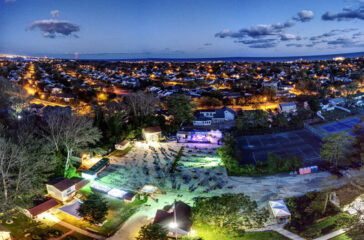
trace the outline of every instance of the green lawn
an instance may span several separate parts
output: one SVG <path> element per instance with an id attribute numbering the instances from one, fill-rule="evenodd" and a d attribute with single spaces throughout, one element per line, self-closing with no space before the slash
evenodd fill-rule
<path id="1" fill-rule="evenodd" d="M 116 150 L 110 153 L 107 157 L 121 157 L 127 154 L 133 147 L 134 146 L 130 146 L 125 149 L 123 150 Z"/>
<path id="2" fill-rule="evenodd" d="M 255 240 L 259 239 L 263 240 L 267 239 L 272 240 L 287 240 L 289 239 L 276 232 L 272 231 L 265 232 L 249 233 L 245 233 L 239 236 L 231 234 L 223 233 L 224 232 L 210 227 L 208 226 L 199 227 L 201 226 L 193 226 L 192 229 L 196 230 L 196 235 L 200 236 L 201 237 L 205 240 Z"/>
<path id="3" fill-rule="evenodd" d="M 10 231 L 12 236 L 14 240 L 21 240 L 44 239 L 50 239 L 48 238 L 59 236 L 70 231 L 70 230 L 58 224 L 54 224 L 53 222 L 43 222 L 39 223 L 32 220 L 27 217 L 21 213 L 18 212 L 13 214 L 9 217 L 4 217 L 0 219 L 2 221 L 2 225 Z M 80 234 L 76 233 L 72 233 L 70 236 L 74 237 L 74 239 L 81 240 L 86 240 L 91 239 Z M 5 221 L 11 218 L 14 222 L 11 224 L 6 224 Z"/>
<path id="4" fill-rule="evenodd" d="M 101 227 L 91 224 L 87 221 L 82 220 L 78 220 L 70 215 L 60 212 L 57 213 L 57 217 L 69 223 L 84 229 L 90 228 L 102 235 L 107 236 L 111 235 L 129 218 L 137 211 L 140 205 L 144 203 L 144 201 L 136 200 L 131 203 L 127 203 L 122 200 L 109 196 L 105 194 L 101 194 L 106 200 L 109 207 L 109 211 L 107 217 L 106 216 L 107 221 Z M 92 184 L 88 184 L 78 192 L 86 196 L 90 194 L 94 194 L 90 186 Z"/>
<path id="5" fill-rule="evenodd" d="M 328 234 L 337 230 L 341 229 L 342 227 L 335 225 L 335 221 L 342 215 L 346 213 L 338 213 L 337 215 L 331 216 L 324 220 L 320 222 L 311 225 L 307 227 L 305 231 L 299 233 L 299 235 L 305 237 L 309 237 L 309 236 L 314 238 L 322 236 Z"/>

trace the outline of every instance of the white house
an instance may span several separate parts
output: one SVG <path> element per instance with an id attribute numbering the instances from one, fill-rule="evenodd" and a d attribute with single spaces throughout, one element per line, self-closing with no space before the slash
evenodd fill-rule
<path id="1" fill-rule="evenodd" d="M 292 102 L 288 103 L 283 103 L 279 104 L 280 111 L 283 113 L 292 113 L 296 112 L 297 108 L 296 103 Z"/>
<path id="2" fill-rule="evenodd" d="M 10 233 L 10 231 L 6 229 L 6 228 L 0 225 L 0 240 L 10 240 L 12 239 Z"/>
<path id="3" fill-rule="evenodd" d="M 60 201 L 66 201 L 71 200 L 74 196 L 76 192 L 88 183 L 88 181 L 81 178 L 74 178 L 70 179 L 64 178 L 59 178 L 46 185 L 47 191 L 50 196 Z"/>
<path id="4" fill-rule="evenodd" d="M 220 123 L 224 123 L 226 121 L 230 121 L 235 119 L 235 112 L 231 109 L 227 107 L 223 107 L 219 109 L 207 110 L 199 110 L 195 112 L 195 120 L 193 121 L 193 125 L 196 126 L 209 126 L 212 124 Z"/>

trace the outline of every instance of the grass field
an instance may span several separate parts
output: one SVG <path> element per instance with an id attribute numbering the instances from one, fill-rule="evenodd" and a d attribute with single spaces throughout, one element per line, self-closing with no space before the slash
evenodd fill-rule
<path id="1" fill-rule="evenodd" d="M 108 196 L 103 194 L 103 196 L 106 200 L 109 207 L 109 211 L 106 217 L 107 221 L 101 226 L 98 226 L 91 224 L 87 221 L 82 220 L 78 220 L 74 217 L 60 211 L 57 212 L 57 218 L 69 223 L 82 229 L 91 229 L 100 234 L 106 236 L 111 236 L 114 232 L 118 230 L 119 226 L 123 223 L 136 212 L 139 207 L 143 202 L 139 200 L 135 200 L 134 202 L 130 203 L 126 203 L 122 200 Z M 89 184 L 79 191 L 84 195 L 93 194 Z"/>
<path id="2" fill-rule="evenodd" d="M 199 227 L 195 226 L 191 227 L 196 231 L 196 235 L 201 236 L 202 236 L 204 240 L 255 240 L 259 239 L 280 240 L 287 240 L 289 239 L 280 234 L 276 232 L 272 231 L 263 232 L 249 233 L 245 233 L 238 236 L 237 235 L 229 234 L 223 232 L 212 228 L 208 226 Z"/>
<path id="3" fill-rule="evenodd" d="M 18 212 L 13 214 L 10 218 L 13 220 L 13 224 L 6 224 L 4 223 L 8 218 L 3 217 L 1 220 L 3 222 L 3 226 L 10 231 L 13 238 L 13 240 L 22 240 L 43 239 L 48 239 L 52 237 L 56 237 L 61 235 L 70 231 L 70 230 L 58 224 L 54 224 L 53 222 L 43 222 L 39 223 L 32 220 L 27 217 L 23 214 Z M 75 232 L 69 235 L 75 239 L 80 240 L 87 240 L 92 239 L 85 236 Z"/>

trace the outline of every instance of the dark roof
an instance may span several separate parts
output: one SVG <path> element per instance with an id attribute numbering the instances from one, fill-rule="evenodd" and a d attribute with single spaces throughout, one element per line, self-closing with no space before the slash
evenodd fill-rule
<path id="1" fill-rule="evenodd" d="M 225 111 L 227 111 L 233 114 L 235 114 L 234 110 L 225 106 L 219 109 L 210 109 L 202 110 L 198 110 L 195 112 L 195 116 L 198 118 L 201 118 L 199 117 L 204 115 L 201 113 L 211 112 L 215 113 L 213 117 L 211 118 L 225 118 Z"/>
<path id="2" fill-rule="evenodd" d="M 202 115 L 196 116 L 197 117 L 193 120 L 196 121 L 211 121 L 211 118 L 204 117 L 204 115 L 200 114 Z"/>
<path id="3" fill-rule="evenodd" d="M 123 198 L 126 200 L 127 200 L 131 201 L 135 195 L 134 193 L 128 192 L 129 193 L 125 194 Z"/>
<path id="4" fill-rule="evenodd" d="M 82 188 L 89 183 L 89 181 L 85 179 L 76 177 L 70 179 L 75 183 L 75 190 L 77 191 Z"/>
<path id="5" fill-rule="evenodd" d="M 0 232 L 10 232 L 8 229 L 1 225 L 0 226 Z"/>
<path id="6" fill-rule="evenodd" d="M 89 170 L 89 171 L 98 172 L 104 167 L 108 164 L 109 164 L 109 159 L 107 158 L 102 158 L 102 159 L 92 166 Z"/>
<path id="7" fill-rule="evenodd" d="M 58 205 L 58 203 L 55 199 L 51 198 L 50 199 L 28 210 L 29 212 L 32 216 L 36 216 L 42 213 L 47 211 L 52 208 Z"/>
<path id="8" fill-rule="evenodd" d="M 158 210 L 154 219 L 154 223 L 158 223 L 163 225 L 169 223 L 174 220 L 174 211 L 176 214 L 176 220 L 178 223 L 178 227 L 186 231 L 189 231 L 192 225 L 191 216 L 191 209 L 188 205 L 181 201 L 177 201 L 175 205 L 175 209 L 173 209 L 174 205 L 167 211 L 162 210 Z"/>
<path id="9" fill-rule="evenodd" d="M 130 142 L 126 139 L 125 139 L 122 141 L 117 143 L 117 145 L 119 145 L 124 146 L 128 144 Z"/>
<path id="10" fill-rule="evenodd" d="M 144 132 L 149 133 L 154 133 L 161 132 L 161 130 L 160 126 L 153 126 L 155 127 L 150 127 L 144 128 Z"/>
<path id="11" fill-rule="evenodd" d="M 62 180 L 54 184 L 52 184 L 54 187 L 61 191 L 63 191 L 69 188 L 74 185 L 76 184 L 70 179 L 65 178 L 65 179 Z"/>

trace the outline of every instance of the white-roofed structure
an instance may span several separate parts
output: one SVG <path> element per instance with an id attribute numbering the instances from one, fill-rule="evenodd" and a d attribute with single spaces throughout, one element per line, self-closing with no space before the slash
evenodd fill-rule
<path id="1" fill-rule="evenodd" d="M 156 186 L 150 185 L 144 185 L 142 189 L 140 190 L 142 193 L 151 194 L 155 193 L 155 190 L 156 192 L 158 188 Z"/>
<path id="2" fill-rule="evenodd" d="M 274 201 L 269 201 L 269 203 L 270 209 L 275 218 L 276 218 L 281 221 L 282 220 L 290 220 L 291 214 L 283 200 L 276 200 Z"/>

